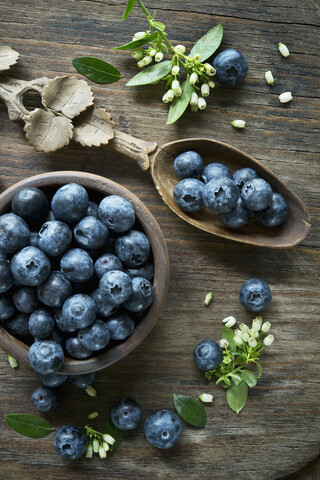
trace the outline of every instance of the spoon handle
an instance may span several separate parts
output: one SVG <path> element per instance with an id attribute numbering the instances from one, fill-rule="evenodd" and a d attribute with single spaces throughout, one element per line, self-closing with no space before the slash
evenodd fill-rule
<path id="1" fill-rule="evenodd" d="M 109 141 L 108 145 L 116 151 L 121 153 L 135 160 L 142 170 L 145 171 L 150 167 L 150 161 L 149 154 L 153 153 L 157 149 L 157 144 L 154 142 L 148 142 L 134 137 L 125 133 L 119 131 L 115 129 L 114 132 L 114 138 Z"/>

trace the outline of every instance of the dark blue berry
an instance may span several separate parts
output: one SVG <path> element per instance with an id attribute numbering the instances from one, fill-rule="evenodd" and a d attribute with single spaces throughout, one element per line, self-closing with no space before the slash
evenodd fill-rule
<path id="1" fill-rule="evenodd" d="M 197 152 L 193 151 L 187 151 L 177 156 L 174 160 L 173 168 L 176 174 L 182 179 L 187 178 L 191 178 L 199 176 L 201 174 L 203 167 L 203 160 L 201 156 Z"/>
<path id="2" fill-rule="evenodd" d="M 66 277 L 61 271 L 52 271 L 44 283 L 37 287 L 37 293 L 39 300 L 47 306 L 56 308 L 61 307 L 67 298 L 71 295 L 72 291 L 72 286 L 70 282 Z"/>
<path id="3" fill-rule="evenodd" d="M 48 201 L 46 195 L 40 190 L 36 188 L 31 187 L 27 187 L 22 189 L 15 194 L 12 201 L 11 206 L 12 212 L 21 217 L 27 221 L 37 220 L 47 214 L 48 208 Z"/>
<path id="4" fill-rule="evenodd" d="M 210 180 L 205 186 L 203 192 L 203 199 L 204 203 L 209 209 L 218 213 L 223 213 L 231 211 L 236 205 L 239 197 L 239 190 L 235 183 L 231 179 L 225 178 L 221 178 L 216 180 Z"/>
<path id="5" fill-rule="evenodd" d="M 30 236 L 29 238 L 28 245 L 31 246 L 38 247 L 38 232 L 30 232 Z"/>
<path id="6" fill-rule="evenodd" d="M 61 270 L 68 279 L 72 282 L 84 282 L 88 280 L 93 276 L 94 270 L 94 265 L 92 259 L 86 251 L 79 248 L 75 248 L 66 252 L 61 259 L 60 264 Z"/>
<path id="7" fill-rule="evenodd" d="M 135 230 L 132 230 L 126 234 L 120 237 L 116 240 L 115 247 L 116 254 L 126 267 L 133 268 L 138 267 L 146 263 L 150 253 L 150 243 L 147 236 L 143 232 Z"/>
<path id="8" fill-rule="evenodd" d="M 265 226 L 270 227 L 275 227 L 283 223 L 287 216 L 288 211 L 288 207 L 286 202 L 282 195 L 277 193 L 273 193 L 271 202 L 269 206 L 263 210 L 259 211 L 255 213 L 257 220 Z"/>
<path id="9" fill-rule="evenodd" d="M 110 335 L 110 340 L 123 340 L 129 336 L 133 331 L 135 327 L 135 321 L 125 313 L 120 313 L 115 315 L 109 319 L 105 323 L 109 329 Z"/>
<path id="10" fill-rule="evenodd" d="M 233 179 L 240 191 L 241 191 L 245 183 L 254 179 L 254 178 L 258 178 L 258 175 L 253 169 L 245 167 L 247 168 L 242 168 L 236 171 L 233 176 Z"/>
<path id="11" fill-rule="evenodd" d="M 53 256 L 54 257 L 62 255 L 66 251 L 70 244 L 72 239 L 72 232 L 70 228 L 66 223 L 57 220 L 55 221 L 51 221 L 44 223 L 39 232 L 38 237 L 38 247 L 49 256 Z"/>
<path id="12" fill-rule="evenodd" d="M 178 416 L 174 413 L 170 411 L 164 409 L 159 411 L 155 414 L 148 417 L 144 425 L 144 429 L 147 440 L 155 447 L 162 449 L 167 449 L 173 447 L 180 437 L 182 432 L 182 424 Z"/>
<path id="13" fill-rule="evenodd" d="M 75 227 L 73 231 L 75 239 L 79 246 L 83 248 L 90 249 L 98 249 L 102 247 L 105 243 L 108 237 L 108 229 L 106 225 L 97 218 L 93 216 L 87 216 L 80 220 L 80 221 Z"/>
<path id="14" fill-rule="evenodd" d="M 14 282 L 14 280 L 10 271 L 10 262 L 4 258 L 0 260 L 0 293 L 3 293 L 9 290 L 12 286 Z"/>
<path id="15" fill-rule="evenodd" d="M 130 277 L 131 278 L 138 277 L 142 277 L 147 279 L 151 282 L 154 276 L 154 265 L 151 263 L 146 263 L 146 264 L 140 267 L 136 268 L 126 268 L 125 271 Z"/>
<path id="16" fill-rule="evenodd" d="M 98 211 L 98 215 L 100 219 L 110 230 L 118 233 L 122 233 L 130 230 L 133 225 L 135 221 L 135 213 L 133 207 L 129 201 L 124 198 L 120 196 L 115 195 L 111 195 L 104 198 L 99 205 Z"/>
<path id="17" fill-rule="evenodd" d="M 230 48 L 223 51 L 216 56 L 213 61 L 212 65 L 216 72 L 215 77 L 218 83 L 224 86 L 234 86 L 238 85 L 243 82 L 248 70 L 248 63 L 245 57 L 237 50 L 233 48 Z"/>
<path id="18" fill-rule="evenodd" d="M 51 268 L 51 264 L 49 259 L 42 251 L 37 248 L 32 246 L 28 246 L 16 253 L 11 260 L 11 272 L 17 285 L 33 286 L 37 286 L 44 282 L 50 273 Z"/>
<path id="19" fill-rule="evenodd" d="M 237 201 L 236 206 L 229 212 L 224 213 L 220 213 L 219 216 L 223 223 L 230 227 L 236 228 L 241 227 L 249 223 L 249 222 L 252 217 L 253 213 L 248 209 L 244 205 L 240 196 Z"/>
<path id="20" fill-rule="evenodd" d="M 79 340 L 78 337 L 72 337 L 67 339 L 65 343 L 65 347 L 67 351 L 70 356 L 76 359 L 86 359 L 90 357 L 92 353 L 92 351 L 84 347 Z"/>
<path id="21" fill-rule="evenodd" d="M 53 316 L 45 309 L 38 309 L 31 314 L 29 318 L 29 330 L 31 334 L 39 339 L 45 339 L 49 337 L 53 332 L 55 324 Z"/>
<path id="22" fill-rule="evenodd" d="M 15 307 L 22 313 L 30 314 L 37 309 L 39 304 L 36 293 L 35 289 L 31 287 L 21 287 L 16 290 L 13 295 L 13 302 Z"/>
<path id="23" fill-rule="evenodd" d="M 54 373 L 58 371 L 62 368 L 64 361 L 64 354 L 61 345 L 51 340 L 44 340 L 33 343 L 30 347 L 28 353 L 28 357 L 31 367 L 38 373 L 43 374 L 47 374 Z"/>
<path id="24" fill-rule="evenodd" d="M 98 218 L 98 204 L 94 202 L 90 201 L 89 200 L 89 204 L 87 210 L 85 214 L 85 216 L 93 216 L 97 218 Z"/>
<path id="25" fill-rule="evenodd" d="M 227 178 L 232 179 L 232 175 L 230 169 L 226 166 L 220 163 L 211 163 L 206 166 L 203 171 L 201 175 L 201 179 L 202 179 L 204 183 L 208 183 L 211 180 L 217 180 L 221 178 Z"/>
<path id="26" fill-rule="evenodd" d="M 173 193 L 174 199 L 178 206 L 184 211 L 189 212 L 193 212 L 198 211 L 203 208 L 203 194 L 204 184 L 200 181 L 196 179 L 192 178 L 186 178 L 179 182 L 175 187 Z"/>
<path id="27" fill-rule="evenodd" d="M 95 374 L 96 373 L 92 372 L 90 373 L 75 375 L 69 377 L 72 383 L 76 386 L 82 389 L 84 389 L 91 385 L 93 382 L 95 375 Z"/>
<path id="28" fill-rule="evenodd" d="M 83 456 L 86 450 L 87 438 L 85 434 L 81 430 L 77 428 L 72 425 L 67 425 L 58 429 L 54 437 L 53 444 L 55 449 L 61 456 L 70 460 L 78 459 Z"/>
<path id="29" fill-rule="evenodd" d="M 63 349 L 65 345 L 65 341 L 61 334 L 56 330 L 54 330 L 51 335 L 50 339 L 57 343 L 59 343 Z M 56 319 L 55 315 L 54 314 L 54 319 Z"/>
<path id="30" fill-rule="evenodd" d="M 141 408 L 138 403 L 134 400 L 130 398 L 125 398 L 116 402 L 112 407 L 110 412 L 112 421 L 115 426 L 121 430 L 126 431 L 133 430 L 137 428 L 141 421 L 142 413 Z"/>
<path id="31" fill-rule="evenodd" d="M 81 328 L 85 328 L 93 323 L 96 317 L 97 310 L 96 305 L 93 299 L 89 296 L 85 294 L 75 294 L 67 299 L 63 305 L 62 310 L 62 316 L 58 325 L 61 330 L 65 332 L 72 332 L 77 330 Z"/>
<path id="32" fill-rule="evenodd" d="M 128 300 L 131 295 L 132 291 L 132 282 L 130 278 L 127 274 L 122 271 L 117 270 L 113 270 L 104 274 L 101 278 L 99 284 L 99 291 L 101 295 L 106 297 L 106 299 L 115 304 L 118 305 Z"/>
<path id="33" fill-rule="evenodd" d="M 11 301 L 8 297 L 2 294 L 0 294 L 0 320 L 6 320 L 10 318 L 14 313 L 15 309 Z"/>
<path id="34" fill-rule="evenodd" d="M 93 293 L 92 291 L 91 297 L 94 301 L 96 305 L 98 315 L 104 317 L 108 317 L 118 311 L 119 307 L 120 306 L 116 305 L 105 297 L 105 296 L 100 293 L 99 289 L 96 289 Z"/>
<path id="35" fill-rule="evenodd" d="M 105 253 L 96 260 L 94 268 L 95 268 L 95 272 L 97 276 L 99 279 L 107 272 L 113 270 L 121 270 L 123 269 L 121 260 L 115 255 L 110 253 Z"/>
<path id="36" fill-rule="evenodd" d="M 42 384 L 47 387 L 53 388 L 57 387 L 61 385 L 67 380 L 68 376 L 66 375 L 52 373 L 50 374 L 45 375 L 41 374 L 38 374 L 38 377 Z"/>
<path id="37" fill-rule="evenodd" d="M 78 337 L 82 345 L 86 348 L 93 351 L 97 351 L 102 349 L 106 347 L 110 340 L 110 334 L 109 330 L 107 326 L 103 321 L 99 320 L 95 320 L 90 326 L 84 329 L 80 329 L 78 332 Z"/>
<path id="38" fill-rule="evenodd" d="M 136 277 L 132 279 L 132 293 L 130 297 L 123 305 L 125 308 L 131 312 L 140 312 L 146 309 L 152 304 L 154 296 L 153 288 L 151 283 L 147 279 L 140 277 Z"/>
<path id="39" fill-rule="evenodd" d="M 12 334 L 20 336 L 26 336 L 30 335 L 29 328 L 28 329 L 29 314 L 18 313 L 17 314 L 6 322 L 6 327 Z"/>
<path id="40" fill-rule="evenodd" d="M 206 339 L 197 344 L 194 350 L 193 357 L 194 355 L 194 360 L 196 364 L 199 369 L 207 371 L 207 370 L 211 370 L 219 366 L 223 358 L 222 349 L 219 344 L 214 341 Z"/>
<path id="41" fill-rule="evenodd" d="M 81 186 L 75 183 L 71 183 L 63 186 L 57 190 L 52 199 L 51 204 L 51 208 L 54 214 L 57 219 L 67 223 L 74 223 L 80 220 L 86 213 L 89 203 L 87 191 Z"/>
<path id="42" fill-rule="evenodd" d="M 256 178 L 252 180 L 245 183 L 241 191 L 241 195 L 244 205 L 249 209 L 254 211 L 258 211 L 262 210 L 266 208 L 271 204 L 272 198 L 272 189 L 268 182 L 260 178 Z"/>
<path id="43" fill-rule="evenodd" d="M 264 280 L 253 278 L 248 280 L 243 283 L 240 289 L 239 296 L 239 300 L 242 305 L 250 310 L 254 312 L 259 312 L 265 308 L 270 304 L 272 298 L 272 294 L 270 289 L 268 285 Z"/>
<path id="44" fill-rule="evenodd" d="M 24 220 L 20 217 L 12 213 L 1 215 L 0 220 L 0 250 L 4 253 L 14 253 L 26 246 L 28 243 L 30 235 L 30 231 L 28 226 Z"/>
<path id="45" fill-rule="evenodd" d="M 51 389 L 46 386 L 41 386 L 33 391 L 31 398 L 33 404 L 35 408 L 39 411 L 44 412 L 48 412 L 54 410 L 58 405 L 58 401 L 56 393 Z"/>

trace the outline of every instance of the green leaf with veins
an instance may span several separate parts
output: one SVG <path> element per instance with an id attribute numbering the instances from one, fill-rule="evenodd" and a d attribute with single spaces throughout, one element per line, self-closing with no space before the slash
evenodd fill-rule
<path id="1" fill-rule="evenodd" d="M 166 124 L 168 125 L 172 124 L 180 118 L 187 108 L 190 102 L 193 89 L 189 82 L 187 78 L 181 86 L 182 91 L 182 95 L 179 97 L 175 97 L 170 106 L 170 107 Z"/>
<path id="2" fill-rule="evenodd" d="M 168 74 L 171 70 L 172 66 L 172 61 L 168 60 L 153 65 L 143 70 L 133 77 L 125 86 L 137 86 L 150 84 L 156 81 L 160 80 Z"/>
<path id="3" fill-rule="evenodd" d="M 208 59 L 219 47 L 222 40 L 223 34 L 223 25 L 219 24 L 213 28 L 197 41 L 193 47 L 189 55 L 190 57 L 194 57 L 195 54 L 200 54 L 202 62 Z"/>
<path id="4" fill-rule="evenodd" d="M 252 371 L 247 369 L 244 369 L 239 373 L 243 379 L 250 388 L 254 387 L 257 383 L 257 379 L 253 372 Z"/>
<path id="5" fill-rule="evenodd" d="M 41 417 L 35 415 L 21 414 L 7 414 L 9 415 L 4 415 L 4 417 L 9 426 L 19 433 L 25 436 L 32 438 L 38 438 L 43 437 L 47 435 L 54 430 L 54 429 L 47 420 Z"/>
<path id="6" fill-rule="evenodd" d="M 243 382 L 238 385 L 234 383 L 232 383 L 231 387 L 228 388 L 226 393 L 227 399 L 227 401 L 231 409 L 238 414 L 239 414 L 241 410 L 242 410 L 246 403 L 248 394 L 248 388 L 247 383 Z"/>
<path id="7" fill-rule="evenodd" d="M 126 8 L 121 21 L 122 22 L 129 16 L 133 9 L 135 5 L 135 0 L 128 0 L 127 3 Z"/>
<path id="8" fill-rule="evenodd" d="M 110 64 L 104 61 L 97 58 L 91 57 L 79 57 L 72 60 L 72 63 L 75 69 L 81 74 L 85 76 L 92 81 L 99 84 L 110 84 L 116 82 L 122 78 L 121 73 L 114 67 Z"/>
<path id="9" fill-rule="evenodd" d="M 146 36 L 141 39 L 135 40 L 132 41 L 128 43 L 118 47 L 114 47 L 113 49 L 118 50 L 127 50 L 136 48 L 151 42 L 159 35 L 158 32 L 154 32 L 150 34 L 146 34 Z"/>
<path id="10" fill-rule="evenodd" d="M 176 410 L 181 417 L 188 423 L 194 426 L 203 427 L 206 425 L 207 417 L 206 412 L 202 404 L 198 401 L 190 397 L 179 395 L 173 394 L 174 401 L 174 405 Z"/>

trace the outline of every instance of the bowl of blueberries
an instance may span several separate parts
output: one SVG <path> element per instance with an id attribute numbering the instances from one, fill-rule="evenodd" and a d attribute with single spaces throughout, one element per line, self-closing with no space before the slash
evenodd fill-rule
<path id="1" fill-rule="evenodd" d="M 169 280 L 169 261 L 166 243 L 158 223 L 143 203 L 127 189 L 108 179 L 88 173 L 64 171 L 41 174 L 24 180 L 12 186 L 0 195 L 0 346 L 19 361 L 30 365 L 40 375 L 62 374 L 73 375 L 87 374 L 107 367 L 123 358 L 140 344 L 155 325 L 166 297 Z"/>

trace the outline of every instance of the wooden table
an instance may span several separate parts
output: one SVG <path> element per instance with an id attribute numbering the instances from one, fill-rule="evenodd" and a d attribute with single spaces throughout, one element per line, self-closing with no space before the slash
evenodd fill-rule
<path id="1" fill-rule="evenodd" d="M 207 407 L 208 423 L 204 429 L 185 428 L 178 446 L 169 451 L 157 451 L 144 440 L 143 427 L 126 436 L 121 447 L 107 458 L 66 462 L 53 451 L 51 436 L 38 440 L 32 440 L 18 435 L 4 423 L 3 414 L 17 412 L 37 413 L 30 402 L 30 394 L 39 385 L 35 373 L 25 365 L 14 371 L 8 366 L 6 353 L 0 352 L 1 417 L 0 444 L 0 478 L 4 480 L 23 480 L 67 478 L 154 479 L 276 479 L 296 471 L 318 455 L 320 435 L 319 406 L 319 172 L 319 8 L 310 0 L 255 2 L 212 0 L 146 2 L 151 11 L 157 8 L 157 19 L 165 21 L 171 42 L 184 44 L 189 48 L 204 33 L 219 22 L 224 26 L 223 47 L 238 47 L 248 59 L 249 71 L 245 82 L 239 89 L 216 88 L 209 100 L 207 109 L 196 115 L 188 113 L 176 125 L 165 127 L 167 107 L 161 103 L 162 91 L 158 85 L 132 89 L 125 87 L 126 80 L 138 71 L 129 53 L 113 51 L 112 47 L 126 43 L 134 32 L 145 29 L 147 23 L 138 7 L 124 24 L 120 24 L 125 1 L 35 0 L 31 2 L 1 0 L 1 40 L 20 52 L 21 59 L 11 72 L 16 78 L 29 79 L 75 72 L 70 61 L 76 56 L 97 56 L 119 67 L 125 79 L 108 87 L 92 85 L 97 103 L 107 108 L 121 131 L 162 144 L 173 139 L 201 136 L 227 142 L 250 154 L 278 174 L 305 201 L 312 217 L 312 230 L 303 244 L 291 250 L 278 251 L 248 247 L 213 237 L 184 223 L 163 204 L 150 178 L 126 157 L 115 154 L 106 147 L 88 149 L 74 143 L 55 154 L 36 153 L 26 142 L 21 126 L 9 122 L 4 104 L 0 104 L 0 191 L 31 174 L 65 169 L 92 172 L 108 177 L 132 190 L 150 209 L 157 219 L 167 240 L 171 262 L 171 280 L 166 305 L 157 324 L 145 342 L 125 359 L 107 370 L 98 373 L 94 383 L 99 393 L 97 400 L 91 398 L 68 383 L 59 388 L 60 407 L 46 416 L 56 428 L 68 422 L 84 426 L 89 411 L 100 410 L 100 417 L 93 423 L 101 430 L 112 403 L 123 396 L 132 396 L 142 404 L 144 417 L 161 408 L 172 408 L 172 393 L 194 396 L 207 391 L 214 395 L 213 405 Z M 192 351 L 197 342 L 207 337 L 218 340 L 222 318 L 232 314 L 240 321 L 250 321 L 252 316 L 240 306 L 237 299 L 240 286 L 249 277 L 261 277 L 269 283 L 273 292 L 273 301 L 263 318 L 272 322 L 276 342 L 262 355 L 263 377 L 251 392 L 245 408 L 238 417 L 227 406 L 223 390 L 207 382 L 193 364 Z M 286 479 L 292 480 L 316 480 L 319 476 L 319 460 Z M 291 89 L 294 97 L 290 105 L 280 105 L 277 95 Z M 286 60 L 276 51 L 279 40 L 288 45 L 292 54 Z M 247 125 L 243 132 L 232 128 L 229 123 L 236 118 L 246 119 Z M 276 79 L 273 89 L 265 83 L 264 72 L 271 69 Z M 203 307 L 204 296 L 212 289 L 215 298 L 208 308 Z"/>

